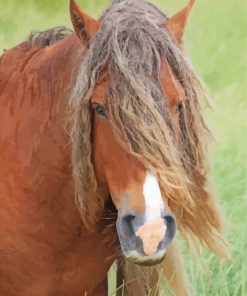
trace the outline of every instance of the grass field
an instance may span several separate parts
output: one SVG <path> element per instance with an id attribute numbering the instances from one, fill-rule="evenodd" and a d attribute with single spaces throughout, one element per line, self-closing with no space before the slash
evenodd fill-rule
<path id="1" fill-rule="evenodd" d="M 186 34 L 186 46 L 196 69 L 201 75 L 209 89 L 215 109 L 214 113 L 208 110 L 208 117 L 214 130 L 218 140 L 211 149 L 211 156 L 213 165 L 212 172 L 212 181 L 217 197 L 224 209 L 228 225 L 226 234 L 233 247 L 232 256 L 232 262 L 226 263 L 206 251 L 203 255 L 206 263 L 211 272 L 211 277 L 207 276 L 197 263 L 192 260 L 192 256 L 185 251 L 186 267 L 197 296 L 247 296 L 247 193 L 246 189 L 247 179 L 246 171 L 247 165 L 247 119 L 247 102 L 246 98 L 247 74 L 247 5 L 246 0 L 197 0 L 197 4 L 192 14 Z M 51 1 L 47 0 L 0 0 L 0 51 L 10 47 L 25 39 L 31 30 L 43 29 L 62 24 L 71 26 L 68 14 L 68 0 Z M 153 2 L 159 5 L 167 14 L 171 15 L 186 4 L 186 0 L 158 0 Z M 105 0 L 87 1 L 78 0 L 82 7 L 88 12 L 95 16 L 99 14 L 107 4 Z"/>

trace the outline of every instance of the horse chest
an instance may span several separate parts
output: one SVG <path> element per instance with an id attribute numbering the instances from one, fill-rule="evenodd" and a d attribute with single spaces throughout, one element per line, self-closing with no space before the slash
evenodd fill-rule
<path id="1" fill-rule="evenodd" d="M 59 250 L 55 249 L 45 241 L 39 240 L 31 235 L 13 234 L 7 238 L 3 232 L 3 238 L 0 243 L 0 258 L 1 262 L 0 271 L 1 276 L 0 281 L 0 295 L 10 296 L 14 295 L 23 296 L 53 296 L 57 295 L 62 296 L 80 296 L 87 292 L 91 295 L 93 291 L 104 279 L 113 261 L 113 257 L 109 260 L 105 259 L 114 253 L 112 248 L 108 248 L 101 242 L 99 237 L 90 237 L 76 238 L 68 243 Z"/>
<path id="2" fill-rule="evenodd" d="M 0 231 L 1 235 L 0 246 L 0 295 L 11 296 L 57 296 L 81 296 L 85 292 L 92 293 L 96 286 L 103 281 L 114 259 L 114 247 L 109 245 L 106 241 L 105 235 L 97 233 L 93 235 L 88 235 L 82 226 L 80 217 L 75 204 L 70 170 L 68 166 L 69 160 L 69 153 L 65 153 L 63 159 L 56 153 L 56 159 L 42 156 L 49 155 L 49 151 L 42 154 L 38 150 L 37 155 L 33 154 L 32 162 L 27 166 L 23 165 L 18 153 L 1 145 L 2 153 L 0 157 L 2 168 L 0 172 Z"/>
<path id="3" fill-rule="evenodd" d="M 114 248 L 105 243 L 105 236 L 101 234 L 97 233 L 93 235 L 86 235 L 85 231 L 81 226 L 80 218 L 76 210 L 71 210 L 69 215 L 68 211 L 64 210 L 64 217 L 58 213 L 59 209 L 55 207 L 53 210 L 44 209 L 50 205 L 44 204 L 40 207 L 23 205 L 14 199 L 11 206 L 2 206 L 0 210 L 0 231 L 1 235 L 0 246 L 0 295 L 10 296 L 14 295 L 23 296 L 53 296 L 57 295 L 62 296 L 81 296 L 85 292 L 91 293 L 99 283 L 103 281 L 114 259 Z M 9 205 L 12 199 L 2 198 L 1 204 L 7 203 Z"/>

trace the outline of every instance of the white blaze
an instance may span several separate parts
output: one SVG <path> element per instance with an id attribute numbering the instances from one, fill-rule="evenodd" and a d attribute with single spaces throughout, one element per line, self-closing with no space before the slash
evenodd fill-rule
<path id="1" fill-rule="evenodd" d="M 145 201 L 146 209 L 145 214 L 145 218 L 148 222 L 148 220 L 153 220 L 161 217 L 161 211 L 164 211 L 164 205 L 157 177 L 151 173 L 147 173 L 144 183 L 143 192 Z"/>
<path id="2" fill-rule="evenodd" d="M 146 206 L 145 214 L 145 218 L 144 224 L 137 229 L 136 234 L 142 241 L 143 245 L 143 249 L 146 255 L 150 256 L 154 255 L 157 251 L 159 243 L 163 240 L 166 232 L 166 224 L 161 216 L 161 212 L 164 211 L 164 205 L 158 181 L 156 176 L 148 172 L 145 179 L 143 189 L 143 193 L 145 201 L 145 208 Z"/>

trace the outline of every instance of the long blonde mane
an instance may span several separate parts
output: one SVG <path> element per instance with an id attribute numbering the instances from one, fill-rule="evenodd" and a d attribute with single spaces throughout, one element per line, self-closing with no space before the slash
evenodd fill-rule
<path id="1" fill-rule="evenodd" d="M 199 242 L 220 256 L 228 257 L 228 247 L 222 236 L 222 219 L 214 198 L 211 193 L 208 178 L 209 167 L 207 157 L 207 144 L 210 138 L 210 133 L 204 118 L 204 109 L 206 104 L 205 91 L 198 77 L 194 71 L 184 50 L 178 46 L 164 26 L 167 19 L 165 15 L 155 7 L 146 1 L 135 1 L 127 0 L 121 3 L 112 4 L 101 17 L 101 26 L 94 38 L 77 74 L 77 81 L 69 103 L 73 165 L 77 203 L 81 213 L 84 223 L 89 227 L 95 224 L 98 220 L 104 207 L 104 200 L 97 198 L 97 185 L 92 162 L 91 139 L 91 114 L 90 99 L 95 88 L 100 74 L 107 70 L 109 74 L 109 83 L 107 89 L 107 104 L 109 111 L 109 117 L 116 137 L 123 148 L 141 161 L 146 168 L 157 173 L 163 193 L 169 198 L 170 206 L 178 222 L 178 228 L 187 240 L 191 237 L 194 242 Z M 162 93 L 161 66 L 165 59 L 184 88 L 186 96 L 178 109 L 180 125 L 180 139 L 176 139 L 167 100 Z"/>

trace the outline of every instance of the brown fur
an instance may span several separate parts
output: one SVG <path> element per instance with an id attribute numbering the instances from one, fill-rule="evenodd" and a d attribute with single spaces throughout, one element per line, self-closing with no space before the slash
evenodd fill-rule
<path id="1" fill-rule="evenodd" d="M 98 224 L 93 234 L 89 234 L 82 223 L 74 201 L 74 192 L 70 154 L 69 138 L 65 131 L 66 107 L 74 80 L 74 72 L 78 66 L 78 60 L 82 60 L 85 50 L 73 33 L 72 35 L 48 47 L 31 47 L 29 42 L 25 42 L 12 49 L 6 51 L 1 58 L 0 63 L 0 161 L 1 165 L 0 176 L 0 234 L 0 295 L 9 296 L 80 296 L 85 294 L 102 296 L 102 290 L 107 290 L 106 275 L 116 256 L 116 234 L 112 226 L 114 219 L 109 211 L 111 206 L 105 205 L 105 215 Z"/>

